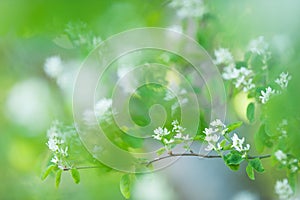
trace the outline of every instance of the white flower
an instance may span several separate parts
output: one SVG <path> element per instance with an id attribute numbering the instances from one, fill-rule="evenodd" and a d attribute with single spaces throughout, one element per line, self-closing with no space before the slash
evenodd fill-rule
<path id="1" fill-rule="evenodd" d="M 164 138 L 164 143 L 166 144 L 170 144 L 174 142 L 174 139 L 166 140 L 168 139 Z"/>
<path id="2" fill-rule="evenodd" d="M 57 151 L 58 151 L 59 148 L 57 144 L 58 144 L 58 140 L 54 138 L 49 138 L 48 142 L 46 144 L 50 150 L 54 152 Z"/>
<path id="3" fill-rule="evenodd" d="M 255 39 L 251 40 L 248 46 L 249 51 L 252 51 L 250 52 L 255 53 L 259 55 L 262 55 L 267 53 L 269 47 L 268 43 L 266 43 L 263 36 L 261 36 Z"/>
<path id="4" fill-rule="evenodd" d="M 250 145 L 248 144 L 247 143 L 245 147 L 243 147 L 243 145 L 245 140 L 244 136 L 241 140 L 235 132 L 232 138 L 231 138 L 233 143 L 232 146 L 234 149 L 240 152 L 244 151 L 248 151 L 250 149 Z"/>
<path id="5" fill-rule="evenodd" d="M 59 162 L 59 160 L 55 154 L 54 156 L 51 160 L 50 162 L 55 163 L 53 164 L 58 164 Z"/>
<path id="6" fill-rule="evenodd" d="M 218 65 L 220 64 L 224 64 L 228 65 L 234 63 L 234 60 L 232 55 L 228 49 L 224 48 L 220 48 L 214 51 L 214 52 L 216 59 L 214 60 L 214 64 Z"/>
<path id="7" fill-rule="evenodd" d="M 184 129 L 182 126 L 180 126 L 178 121 L 176 120 L 175 119 L 172 123 L 173 128 L 172 131 L 178 133 L 182 133 L 185 131 L 185 127 Z"/>
<path id="8" fill-rule="evenodd" d="M 104 99 L 99 100 L 95 105 L 95 115 L 99 118 L 101 117 L 111 108 L 112 104 L 112 99 L 102 98 Z"/>
<path id="9" fill-rule="evenodd" d="M 234 79 L 238 78 L 240 72 L 237 68 L 236 69 L 234 64 L 233 64 L 231 64 L 223 68 L 223 72 L 222 75 L 223 79 L 228 80 Z"/>
<path id="10" fill-rule="evenodd" d="M 44 64 L 44 70 L 47 75 L 52 78 L 56 78 L 62 73 L 63 69 L 63 67 L 61 59 L 59 56 L 54 56 L 47 58 Z"/>
<path id="11" fill-rule="evenodd" d="M 177 11 L 176 13 L 179 17 L 184 18 L 194 17 L 197 18 L 202 17 L 205 12 L 206 12 L 206 8 L 202 0 L 172 0 L 170 4 L 170 6 L 176 9 L 177 9 Z"/>
<path id="12" fill-rule="evenodd" d="M 291 199 L 293 195 L 293 191 L 290 185 L 289 184 L 287 179 L 285 179 L 281 181 L 277 181 L 275 185 L 275 191 L 277 195 L 278 195 L 280 200 L 286 200 Z"/>
<path id="13" fill-rule="evenodd" d="M 282 152 L 284 151 L 278 150 L 277 150 L 274 155 L 275 155 L 276 159 L 281 162 L 287 159 L 287 155 L 284 153 Z"/>
<path id="14" fill-rule="evenodd" d="M 207 135 L 205 138 L 205 139 L 207 142 L 212 144 L 218 142 L 218 141 L 220 137 L 221 136 L 219 136 L 215 134 L 211 135 Z"/>
<path id="15" fill-rule="evenodd" d="M 253 84 L 252 80 L 254 79 L 250 78 L 253 73 L 252 70 L 250 70 L 244 67 L 240 67 L 242 68 L 238 69 L 238 76 L 234 82 L 236 88 L 242 87 L 243 91 L 246 92 L 253 88 L 255 88 L 255 84 Z"/>
<path id="16" fill-rule="evenodd" d="M 162 139 L 162 135 L 163 136 L 170 134 L 170 133 L 167 128 L 158 127 L 158 128 L 154 130 L 154 135 L 152 135 L 153 138 L 157 140 L 161 140 Z"/>
<path id="17" fill-rule="evenodd" d="M 284 73 L 283 71 L 278 78 L 274 81 L 283 89 L 285 89 L 288 85 L 289 80 L 291 80 L 291 76 L 287 73 L 289 72 Z"/>
<path id="18" fill-rule="evenodd" d="M 270 99 L 271 95 L 275 94 L 275 89 L 274 91 L 271 87 L 267 87 L 266 90 L 267 91 L 263 91 L 262 89 L 260 97 L 258 98 L 260 98 L 262 103 L 264 104 Z"/>
<path id="19" fill-rule="evenodd" d="M 209 143 L 207 147 L 205 149 L 206 151 L 210 151 L 214 149 L 215 147 L 213 144 Z"/>
<path id="20" fill-rule="evenodd" d="M 219 119 L 216 119 L 210 123 L 211 126 L 216 127 L 226 127 L 224 123 Z"/>
<path id="21" fill-rule="evenodd" d="M 123 64 L 119 67 L 118 66 L 117 75 L 119 79 L 123 77 L 128 73 L 134 69 L 132 66 Z"/>
<path id="22" fill-rule="evenodd" d="M 202 132 L 205 133 L 206 135 L 210 135 L 216 132 L 216 130 L 211 128 L 204 128 L 206 129 Z"/>

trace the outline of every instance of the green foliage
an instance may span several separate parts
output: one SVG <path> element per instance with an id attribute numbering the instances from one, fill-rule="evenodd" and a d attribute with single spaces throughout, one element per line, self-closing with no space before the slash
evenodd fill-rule
<path id="1" fill-rule="evenodd" d="M 246 115 L 247 113 L 247 118 L 251 124 L 252 123 L 253 123 L 255 119 L 255 105 L 252 101 L 251 103 L 249 103 L 248 107 L 247 105 L 247 110 Z"/>
<path id="2" fill-rule="evenodd" d="M 242 121 L 238 121 L 240 122 L 236 122 L 229 125 L 227 127 L 226 133 L 229 133 L 240 127 L 243 123 Z"/>
<path id="3" fill-rule="evenodd" d="M 71 171 L 71 174 L 73 179 L 76 184 L 78 184 L 80 181 L 80 175 L 79 171 L 75 168 L 73 168 L 69 171 Z"/>
<path id="4" fill-rule="evenodd" d="M 233 151 L 224 156 L 224 158 L 223 158 L 226 164 L 231 170 L 236 171 L 238 170 L 240 165 L 244 160 L 244 159 L 240 153 L 235 151 Z"/>
<path id="5" fill-rule="evenodd" d="M 253 159 L 249 160 L 249 164 L 256 172 L 263 173 L 265 170 L 262 164 L 260 159 L 258 158 Z"/>
<path id="6" fill-rule="evenodd" d="M 246 172 L 248 176 L 251 180 L 255 180 L 254 170 L 252 166 L 250 164 L 249 162 L 246 168 Z"/>
<path id="7" fill-rule="evenodd" d="M 56 167 L 56 165 L 49 165 L 43 173 L 42 172 L 41 179 L 44 180 L 49 176 L 49 175 Z"/>
<path id="8" fill-rule="evenodd" d="M 131 192 L 133 185 L 134 178 L 132 174 L 126 174 L 122 176 L 120 182 L 120 190 L 123 196 L 127 199 L 129 199 L 131 195 Z"/>
<path id="9" fill-rule="evenodd" d="M 61 178 L 63 170 L 61 169 L 59 169 L 56 173 L 55 180 L 55 184 L 57 188 L 58 188 L 61 182 Z"/>
<path id="10" fill-rule="evenodd" d="M 270 137 L 267 134 L 265 130 L 265 124 L 262 124 L 259 129 L 259 130 L 255 135 L 255 144 L 257 151 L 261 153 L 262 152 L 263 152 L 265 146 L 268 147 L 272 147 L 273 144 Z"/>

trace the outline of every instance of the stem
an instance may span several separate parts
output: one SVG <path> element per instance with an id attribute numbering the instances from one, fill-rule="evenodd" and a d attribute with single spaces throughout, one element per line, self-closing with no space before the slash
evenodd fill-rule
<path id="1" fill-rule="evenodd" d="M 78 170 L 85 169 L 89 169 L 100 168 L 100 166 L 78 166 L 80 167 L 76 167 L 70 168 L 72 167 L 68 168 L 64 168 L 63 171 L 68 171 L 72 169 L 77 169 Z"/>
<path id="2" fill-rule="evenodd" d="M 171 153 L 171 154 L 161 157 L 155 159 L 150 161 L 145 165 L 148 166 L 153 163 L 159 161 L 169 158 L 174 157 L 179 157 L 183 156 L 192 157 L 211 158 L 222 158 L 222 156 L 220 155 L 206 155 L 194 153 L 185 153 L 179 154 L 175 153 Z M 271 157 L 270 153 L 265 155 L 253 156 L 248 156 L 247 159 L 253 159 L 258 158 L 263 159 Z"/>

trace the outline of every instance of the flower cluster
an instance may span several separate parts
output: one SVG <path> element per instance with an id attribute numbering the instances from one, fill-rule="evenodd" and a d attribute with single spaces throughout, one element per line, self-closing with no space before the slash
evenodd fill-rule
<path id="1" fill-rule="evenodd" d="M 75 23 L 73 22 L 68 23 L 64 31 L 65 33 L 69 38 L 75 47 L 84 47 L 88 50 L 91 50 L 97 46 L 102 41 L 100 37 L 95 36 L 93 32 L 89 31 L 87 24 L 84 22 L 80 21 Z"/>
<path id="2" fill-rule="evenodd" d="M 293 173 L 297 172 L 299 169 L 299 160 L 295 158 L 292 158 L 288 157 L 286 153 L 285 153 L 281 150 L 277 150 L 274 154 L 275 157 L 279 162 L 281 164 L 284 166 L 287 166 L 287 170 L 288 169 Z"/>
<path id="3" fill-rule="evenodd" d="M 65 141 L 63 133 L 60 127 L 61 127 L 61 125 L 58 121 L 54 121 L 51 127 L 47 132 L 47 134 L 48 140 L 46 144 L 51 152 L 53 153 L 53 158 L 52 156 L 51 162 L 56 165 L 61 169 L 63 169 L 67 167 L 69 167 L 69 165 L 66 159 L 68 156 L 68 146 Z"/>
<path id="4" fill-rule="evenodd" d="M 181 18 L 201 18 L 206 12 L 206 8 L 204 4 L 203 0 L 172 0 L 169 5 L 177 10 L 176 14 Z"/>
<path id="5" fill-rule="evenodd" d="M 292 199 L 292 198 L 294 194 L 292 189 L 290 185 L 289 184 L 287 179 L 283 179 L 282 181 L 277 181 L 275 185 L 275 191 L 277 195 L 278 195 L 280 200 L 287 200 Z"/>
<path id="6" fill-rule="evenodd" d="M 286 72 L 282 72 L 279 76 L 280 77 L 276 79 L 275 82 L 276 83 L 283 89 L 287 88 L 288 84 L 288 83 L 291 79 L 291 77 L 288 72 L 284 73 Z"/>
<path id="7" fill-rule="evenodd" d="M 262 103 L 264 104 L 269 101 L 270 97 L 274 94 L 275 94 L 275 89 L 274 91 L 271 87 L 267 87 L 264 92 L 264 90 L 261 91 L 261 95 L 259 97 Z"/>
<path id="8" fill-rule="evenodd" d="M 245 142 L 244 136 L 241 140 L 235 132 L 232 138 L 231 138 L 233 143 L 232 146 L 236 151 L 241 152 L 245 152 L 249 151 L 250 147 L 249 143 L 248 145 L 247 143 L 244 147 L 243 144 L 244 146 L 244 140 Z"/>
<path id="9" fill-rule="evenodd" d="M 154 130 L 154 134 L 152 136 L 153 138 L 162 142 L 167 150 L 171 150 L 176 144 L 184 143 L 184 148 L 187 149 L 188 149 L 188 145 L 187 143 L 193 139 L 188 134 L 184 134 L 185 128 L 184 128 L 179 124 L 178 120 L 175 120 L 171 122 L 172 128 L 173 129 L 169 130 L 165 127 L 159 127 Z"/>
<path id="10" fill-rule="evenodd" d="M 224 66 L 222 76 L 225 80 L 232 80 L 236 88 L 240 88 L 245 92 L 246 92 L 254 88 L 255 88 L 255 83 L 254 85 L 252 76 L 254 75 L 252 70 L 248 69 L 245 67 L 236 68 L 236 66 L 233 57 L 231 53 L 228 49 L 222 48 L 218 48 L 214 53 L 216 58 L 213 62 L 217 65 L 222 65 Z"/>
<path id="11" fill-rule="evenodd" d="M 260 55 L 264 55 L 269 54 L 269 45 L 265 40 L 263 36 L 259 36 L 259 37 L 250 41 L 248 47 L 249 51 L 256 54 Z"/>
<path id="12" fill-rule="evenodd" d="M 272 96 L 275 94 L 280 94 L 281 92 L 282 91 L 272 89 L 269 85 L 266 89 L 261 91 L 260 99 L 263 104 L 265 104 L 270 98 Z M 288 84 L 291 79 L 291 77 L 288 72 L 282 72 L 279 76 L 275 81 L 280 87 L 283 90 L 287 88 Z"/>
<path id="13" fill-rule="evenodd" d="M 219 143 L 216 143 L 219 141 L 220 137 L 220 135 L 224 135 L 226 130 L 226 127 L 221 120 L 217 119 L 210 123 L 210 127 L 205 129 L 203 132 L 206 136 L 205 135 L 205 140 L 208 144 L 208 146 L 204 149 L 207 151 L 216 150 L 220 150 L 221 148 Z"/>
<path id="14" fill-rule="evenodd" d="M 112 99 L 108 98 L 103 98 L 96 102 L 96 103 L 94 107 L 94 110 L 88 110 L 84 111 L 83 116 L 83 120 L 86 125 L 92 127 L 98 124 L 98 121 L 108 120 L 112 113 Z"/>

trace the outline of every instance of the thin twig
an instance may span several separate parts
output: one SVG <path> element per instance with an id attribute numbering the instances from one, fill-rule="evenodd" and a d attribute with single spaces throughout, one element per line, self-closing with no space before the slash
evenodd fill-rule
<path id="1" fill-rule="evenodd" d="M 100 166 L 78 166 L 80 167 L 76 167 L 70 168 L 72 167 L 68 168 L 65 168 L 62 170 L 67 171 L 68 171 L 72 169 L 78 169 L 76 170 L 87 169 L 100 168 Z"/>
<path id="2" fill-rule="evenodd" d="M 153 160 L 150 161 L 145 165 L 148 166 L 153 163 L 159 161 L 169 158 L 176 157 L 186 156 L 187 157 L 193 157 L 210 158 L 223 158 L 219 155 L 208 155 L 193 153 L 181 153 L 183 154 L 169 152 L 169 155 L 168 155 L 161 157 L 156 158 Z M 267 154 L 268 155 L 253 156 L 249 156 L 246 158 L 250 159 L 253 159 L 258 158 L 262 159 L 271 157 L 271 155 Z"/>

